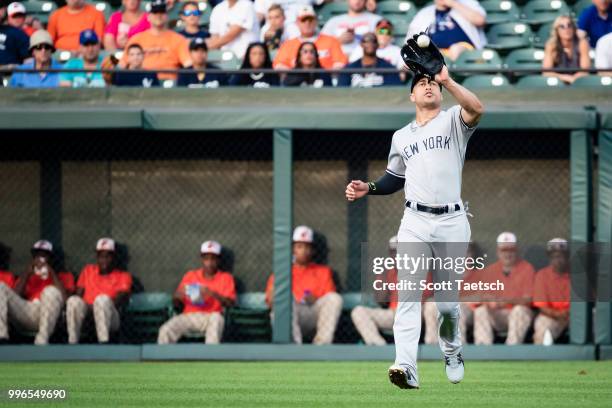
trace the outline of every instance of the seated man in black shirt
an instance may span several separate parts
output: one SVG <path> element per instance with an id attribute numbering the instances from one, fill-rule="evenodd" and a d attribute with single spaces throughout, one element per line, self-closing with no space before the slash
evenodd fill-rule
<path id="1" fill-rule="evenodd" d="M 138 72 L 135 70 L 142 70 L 142 66 L 144 59 L 144 52 L 142 47 L 138 44 L 131 44 L 126 51 L 127 55 L 127 64 L 126 68 L 115 73 L 113 77 L 113 85 L 125 87 L 141 87 L 148 88 L 160 85 L 158 78 L 154 72 Z"/>
<path id="2" fill-rule="evenodd" d="M 177 85 L 185 87 L 195 88 L 199 87 L 214 88 L 227 84 L 227 79 L 226 75 L 217 73 L 209 73 L 205 71 L 208 69 L 219 69 L 219 67 L 207 63 L 208 53 L 208 48 L 206 42 L 201 38 L 194 38 L 190 43 L 189 47 L 191 59 L 193 64 L 191 69 L 198 71 L 197 73 L 191 72 L 184 72 L 179 74 Z"/>

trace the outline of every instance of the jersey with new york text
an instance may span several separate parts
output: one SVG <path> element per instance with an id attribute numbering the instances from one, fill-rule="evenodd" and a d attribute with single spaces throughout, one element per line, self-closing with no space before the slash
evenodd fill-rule
<path id="1" fill-rule="evenodd" d="M 421 127 L 414 121 L 395 132 L 393 137 L 388 160 L 387 172 L 392 175 L 406 179 L 404 187 L 406 200 L 413 201 L 429 205 L 443 205 L 461 201 L 461 191 L 462 173 L 468 141 L 476 128 L 466 125 L 461 115 L 461 108 L 458 104 L 445 111 L 441 110 L 438 115 Z"/>

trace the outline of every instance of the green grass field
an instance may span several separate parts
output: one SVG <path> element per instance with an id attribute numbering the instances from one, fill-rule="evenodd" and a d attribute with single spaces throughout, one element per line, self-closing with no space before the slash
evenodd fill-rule
<path id="1" fill-rule="evenodd" d="M 538 407 L 612 407 L 612 362 L 474 362 L 466 361 L 466 379 L 461 384 L 453 385 L 446 380 L 442 362 L 424 362 L 420 364 L 421 390 L 400 390 L 390 384 L 386 376 L 387 362 L 251 362 L 85 363 L 0 363 L 0 387 L 4 395 L 0 405 L 10 407 L 25 406 L 138 407 L 271 407 L 322 406 L 345 407 L 475 407 Z M 69 394 L 67 400 L 55 404 L 6 402 L 6 390 L 11 387 L 27 388 L 46 387 L 66 388 Z"/>

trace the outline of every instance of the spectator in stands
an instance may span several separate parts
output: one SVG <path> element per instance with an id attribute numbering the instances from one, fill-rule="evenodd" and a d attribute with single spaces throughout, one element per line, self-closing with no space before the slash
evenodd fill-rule
<path id="1" fill-rule="evenodd" d="M 85 30 L 90 29 L 95 31 L 98 38 L 102 38 L 104 33 L 105 21 L 104 14 L 96 9 L 94 5 L 86 3 L 85 0 L 66 0 L 66 6 L 60 8 L 51 14 L 48 24 L 48 30 L 52 38 L 57 49 L 75 51 L 79 50 L 79 34 Z"/>
<path id="2" fill-rule="evenodd" d="M 103 58 L 100 54 L 100 42 L 95 31 L 88 29 L 82 32 L 79 39 L 80 45 L 79 53 L 80 57 L 70 58 L 63 67 L 66 69 L 101 69 Z M 104 87 L 105 83 L 101 72 L 64 72 L 60 74 L 60 86 L 65 87 L 73 87 L 77 88 L 84 87 Z"/>
<path id="3" fill-rule="evenodd" d="M 543 69 L 559 68 L 568 69 L 589 69 L 591 65 L 589 54 L 589 45 L 587 40 L 578 36 L 574 22 L 571 16 L 559 16 L 554 21 L 550 37 L 546 43 L 544 57 L 542 65 Z M 556 77 L 569 84 L 573 83 L 576 78 L 587 75 L 587 72 L 544 72 L 543 75 L 547 76 Z"/>
<path id="4" fill-rule="evenodd" d="M 62 69 L 63 65 L 51 58 L 55 50 L 52 39 L 48 32 L 44 30 L 37 30 L 30 38 L 30 49 L 33 59 L 19 66 L 22 69 L 36 69 L 40 70 L 49 69 Z M 60 74 L 57 72 L 14 72 L 9 83 L 9 87 L 32 88 L 47 88 L 58 87 Z"/>
<path id="5" fill-rule="evenodd" d="M 129 272 L 121 270 L 116 267 L 115 247 L 115 241 L 109 238 L 101 238 L 96 245 L 96 253 L 97 263 L 86 265 L 79 276 L 76 285 L 76 293 L 66 301 L 66 315 L 69 344 L 77 344 L 80 338 L 82 325 L 87 316 L 93 315 L 97 337 L 99 343 L 109 343 L 110 333 L 119 331 L 120 323 L 119 308 L 129 301 L 132 284 L 132 277 Z"/>
<path id="6" fill-rule="evenodd" d="M 38 345 L 47 345 L 53 332 L 58 318 L 63 307 L 66 296 L 74 291 L 74 278 L 71 273 L 55 270 L 53 259 L 53 246 L 49 241 L 42 240 L 35 242 L 31 250 L 32 260 L 26 269 L 16 282 L 13 290 L 6 285 L 0 285 L 0 338 L 8 339 L 8 322 L 28 330 L 37 331 L 34 343 Z"/>
<path id="7" fill-rule="evenodd" d="M 0 67 L 11 68 L 22 63 L 29 55 L 29 39 L 26 33 L 19 29 L 8 24 L 6 25 L 2 23 L 7 9 L 4 4 L 0 4 Z"/>
<path id="8" fill-rule="evenodd" d="M 274 73 L 252 72 L 254 73 L 235 74 L 230 77 L 229 81 L 229 85 L 234 86 L 251 86 L 257 88 L 266 88 L 279 85 L 280 81 L 278 75 Z M 258 42 L 256 43 L 251 43 L 248 47 L 242 64 L 240 69 L 272 69 L 272 65 L 269 53 L 264 44 Z"/>
<path id="9" fill-rule="evenodd" d="M 404 64 L 400 54 L 401 52 L 401 48 L 393 44 L 393 25 L 388 19 L 381 19 L 376 25 L 376 29 L 375 33 L 378 41 L 377 57 L 381 58 L 393 66 L 397 67 L 399 69 L 403 69 Z M 348 59 L 352 63 L 363 57 L 363 48 L 357 46 Z"/>
<path id="10" fill-rule="evenodd" d="M 293 233 L 293 242 L 292 291 L 294 300 L 292 318 L 292 336 L 295 343 L 302 344 L 302 334 L 316 332 L 312 344 L 331 344 L 342 309 L 342 297 L 337 293 L 331 269 L 325 265 L 316 264 L 312 262 L 314 233 L 312 229 L 306 226 L 297 226 Z M 266 303 L 273 309 L 274 275 L 270 275 L 266 288 Z"/>
<path id="11" fill-rule="evenodd" d="M 127 55 L 127 62 L 125 70 L 120 70 L 114 73 L 112 84 L 116 86 L 125 87 L 141 87 L 145 88 L 156 87 L 160 85 L 159 81 L 156 74 L 152 72 L 137 72 L 143 69 L 142 65 L 144 60 L 144 52 L 142 48 L 139 44 L 131 44 L 126 51 Z"/>
<path id="12" fill-rule="evenodd" d="M 460 331 L 466 344 L 467 340 L 468 327 L 473 328 L 473 312 L 479 306 L 483 296 L 480 291 L 470 291 L 460 290 L 460 306 L 461 310 L 459 324 Z M 433 292 L 431 298 L 423 304 L 423 314 L 425 326 L 425 335 L 424 342 L 427 344 L 438 344 L 439 329 L 438 324 L 438 310 L 433 298 Z M 465 284 L 477 283 L 481 280 L 480 275 L 483 270 L 475 268 L 473 263 L 471 268 L 466 268 L 463 277 Z M 466 259 L 472 258 L 473 259 L 482 256 L 478 247 L 474 242 L 469 242 L 468 249 L 466 255 Z"/>
<path id="13" fill-rule="evenodd" d="M 387 345 L 386 341 L 380 334 L 379 330 L 391 330 L 393 326 L 395 311 L 397 307 L 397 291 L 385 290 L 387 291 L 375 291 L 375 297 L 381 307 L 376 307 L 356 306 L 351 312 L 351 318 L 353 323 L 366 345 Z M 383 281 L 389 283 L 397 283 L 397 270 L 393 268 L 387 270 Z M 389 252 L 391 258 L 395 258 L 397 250 L 397 236 L 393 236 L 389 242 Z"/>
<path id="14" fill-rule="evenodd" d="M 490 283 L 503 282 L 504 290 L 493 291 L 485 296 L 488 300 L 474 310 L 474 343 L 488 345 L 493 343 L 495 332 L 507 331 L 506 345 L 514 345 L 523 343 L 533 318 L 533 313 L 531 308 L 535 270 L 529 262 L 519 258 L 516 235 L 510 232 L 502 232 L 497 239 L 497 253 L 498 261 L 486 268 L 480 275 L 481 281 Z"/>
<path id="15" fill-rule="evenodd" d="M 600 72 L 600 75 L 612 75 L 612 32 L 601 37 L 598 41 L 596 46 L 595 55 L 595 67 L 599 70 L 608 70 L 608 72 Z"/>
<path id="16" fill-rule="evenodd" d="M 377 0 L 366 0 L 366 10 L 371 13 L 376 13 L 377 7 Z"/>
<path id="17" fill-rule="evenodd" d="M 283 85 L 288 86 L 295 86 L 320 88 L 324 86 L 333 86 L 331 76 L 327 73 L 288 73 L 283 81 Z M 322 69 L 319 59 L 318 53 L 315 44 L 311 42 L 305 42 L 300 45 L 294 69 Z"/>
<path id="18" fill-rule="evenodd" d="M 208 69 L 221 69 L 215 65 L 208 63 L 208 49 L 205 40 L 201 38 L 194 38 L 190 43 L 190 54 L 193 64 L 192 69 L 200 71 L 196 73 L 190 73 L 184 72 L 179 74 L 177 85 L 184 87 L 196 88 L 201 87 L 212 88 L 216 88 L 227 84 L 227 77 L 225 74 L 205 72 Z"/>
<path id="19" fill-rule="evenodd" d="M 543 344 L 546 332 L 549 331 L 554 342 L 569 325 L 570 301 L 570 288 L 571 284 L 569 272 L 569 259 L 568 244 L 566 240 L 561 238 L 554 238 L 547 243 L 547 250 L 549 258 L 549 265 L 537 272 L 535 279 L 533 306 L 537 308 L 539 312 L 534 322 L 534 344 Z"/>
<path id="20" fill-rule="evenodd" d="M 0 293 L 13 289 L 16 283 L 16 279 L 13 273 L 9 271 L 10 267 L 11 248 L 0 241 Z M 0 304 L 0 325 L 5 324 L 3 323 L 8 317 L 8 309 L 1 309 L 1 302 Z M 5 336 L 0 332 L 0 345 L 9 342 L 7 332 Z M 0 21 L 2 17 L 0 14 Z M 2 7 L 1 3 L 0 7 Z"/>
<path id="21" fill-rule="evenodd" d="M 181 19 L 184 25 L 183 29 L 178 33 L 189 39 L 200 38 L 204 39 L 210 37 L 210 34 L 204 29 L 200 28 L 200 21 L 202 13 L 199 8 L 198 3 L 191 1 L 183 3 L 181 14 Z"/>
<path id="22" fill-rule="evenodd" d="M 207 40 L 208 49 L 219 49 L 232 51 L 237 57 L 241 59 L 245 56 L 246 50 L 250 43 L 257 41 L 259 37 L 259 25 L 253 4 L 250 0 L 224 0 L 216 6 L 215 6 L 211 14 L 210 21 L 210 28 L 211 38 Z"/>
<path id="23" fill-rule="evenodd" d="M 362 87 L 397 86 L 401 85 L 401 80 L 398 73 L 394 72 L 386 73 L 367 72 L 367 73 L 360 72 L 356 73 L 342 73 L 339 77 L 338 82 L 338 86 Z M 377 56 L 378 41 L 375 33 L 366 33 L 361 40 L 361 45 L 363 49 L 363 57 L 360 59 L 346 66 L 347 70 L 353 68 L 383 68 L 398 69 Z"/>
<path id="24" fill-rule="evenodd" d="M 269 15 L 267 13 L 272 5 L 276 4 L 282 7 L 287 23 L 291 24 L 295 22 L 300 9 L 304 6 L 310 6 L 321 5 L 325 3 L 331 2 L 334 0 L 255 0 L 254 5 L 257 16 L 260 22 L 263 23 Z"/>
<path id="25" fill-rule="evenodd" d="M 407 38 L 426 30 L 434 42 L 441 50 L 443 54 L 455 61 L 464 50 L 482 49 L 486 44 L 486 39 L 483 29 L 486 23 L 486 12 L 476 0 L 435 0 L 433 5 L 426 6 L 417 13 L 410 24 Z"/>
<path id="26" fill-rule="evenodd" d="M 364 35 L 375 31 L 375 27 L 381 17 L 365 10 L 366 0 L 348 0 L 348 13 L 332 17 L 327 21 L 322 30 L 322 33 L 336 37 L 342 44 L 343 52 L 348 56 L 359 46 Z"/>
<path id="27" fill-rule="evenodd" d="M 141 0 L 122 0 L 123 9 L 115 12 L 111 15 L 105 30 L 104 39 L 104 47 L 106 51 L 112 52 L 125 47 L 129 39 L 139 33 L 148 30 L 150 26 L 148 14 L 141 9 Z"/>
<path id="28" fill-rule="evenodd" d="M 593 0 L 593 5 L 589 6 L 581 12 L 577 23 L 579 36 L 587 38 L 591 47 L 595 48 L 598 41 L 601 37 L 611 32 L 612 32 L 612 0 Z"/>
<path id="29" fill-rule="evenodd" d="M 158 344 L 168 344 L 175 343 L 184 335 L 190 332 L 196 332 L 205 335 L 205 344 L 219 344 L 223 335 L 224 323 L 224 309 L 233 306 L 236 300 L 236 295 L 234 278 L 229 272 L 225 272 L 218 269 L 222 246 L 217 241 L 206 241 L 201 246 L 201 256 L 202 268 L 191 270 L 185 274 L 173 296 L 175 303 L 184 305 L 183 312 L 162 325 L 159 331 Z"/>
<path id="30" fill-rule="evenodd" d="M 135 35 L 128 40 L 127 48 L 133 44 L 138 44 L 143 48 L 145 56 L 142 65 L 144 69 L 153 70 L 178 69 L 178 68 L 191 66 L 191 62 L 189 54 L 189 43 L 186 38 L 168 28 L 168 17 L 165 0 L 154 0 L 150 5 L 149 20 L 151 27 L 150 29 Z M 176 80 L 176 74 L 166 73 L 158 73 L 159 80 L 169 79 Z M 124 54 L 121 60 L 121 66 L 125 66 L 128 57 Z"/>
<path id="31" fill-rule="evenodd" d="M 342 50 L 341 44 L 335 37 L 321 33 L 317 35 L 317 17 L 314 9 L 310 6 L 305 6 L 300 9 L 297 18 L 297 26 L 300 32 L 300 36 L 286 41 L 280 47 L 274 61 L 274 69 L 290 69 L 294 67 L 298 51 L 301 43 L 306 41 L 314 43 L 317 49 L 321 66 L 326 69 L 336 69 L 344 67 L 348 61 L 346 56 Z"/>
<path id="32" fill-rule="evenodd" d="M 22 30 L 30 37 L 36 29 L 27 23 L 27 12 L 25 7 L 22 3 L 14 2 L 9 4 L 7 8 L 7 21 L 9 25 Z"/>
<path id="33" fill-rule="evenodd" d="M 260 41 L 266 44 L 266 45 L 270 51 L 278 49 L 283 42 L 300 35 L 299 30 L 295 24 L 287 24 L 283 8 L 277 4 L 272 4 L 268 10 L 266 22 L 260 32 Z"/>

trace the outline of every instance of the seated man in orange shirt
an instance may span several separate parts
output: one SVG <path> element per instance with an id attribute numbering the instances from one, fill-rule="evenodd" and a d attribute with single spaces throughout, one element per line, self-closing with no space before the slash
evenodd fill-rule
<path id="1" fill-rule="evenodd" d="M 223 313 L 225 308 L 233 306 L 236 300 L 235 282 L 231 274 L 218 269 L 221 246 L 217 241 L 206 241 L 200 246 L 202 268 L 187 271 L 174 294 L 175 302 L 184 304 L 184 308 L 182 314 L 173 317 L 159 329 L 158 344 L 166 344 L 175 343 L 184 335 L 190 332 L 197 332 L 205 334 L 205 344 L 220 344 L 224 327 L 224 320 Z"/>
<path id="2" fill-rule="evenodd" d="M 125 49 L 129 49 L 132 44 L 139 44 L 145 53 L 142 68 L 149 70 L 158 70 L 186 68 L 192 66 L 189 50 L 189 41 L 183 36 L 168 28 L 168 14 L 165 0 L 154 0 L 150 5 L 150 10 L 148 18 L 151 25 L 150 29 L 137 34 L 131 37 L 128 42 Z M 158 79 L 176 79 L 177 75 L 168 73 L 158 73 Z M 124 53 L 121 60 L 120 65 L 124 68 L 127 64 L 127 53 Z"/>
<path id="3" fill-rule="evenodd" d="M 132 284 L 132 277 L 129 272 L 123 271 L 115 267 L 115 241 L 109 238 L 102 238 L 96 243 L 97 264 L 86 265 L 81 272 L 76 284 L 76 293 L 66 301 L 66 314 L 69 344 L 75 344 L 79 342 L 83 322 L 87 315 L 93 313 L 98 343 L 109 343 L 110 331 L 118 331 L 120 323 L 118 308 L 129 300 Z"/>
<path id="4" fill-rule="evenodd" d="M 519 257 L 518 252 L 516 235 L 510 232 L 502 232 L 497 239 L 497 262 L 489 266 L 480 273 L 481 282 L 493 283 L 500 282 L 504 285 L 504 290 L 492 291 L 487 296 L 487 300 L 474 310 L 474 344 L 492 345 L 494 338 L 494 331 L 502 332 L 507 331 L 506 345 L 522 344 L 533 319 L 533 313 L 531 308 L 535 270 L 532 265 Z"/>
<path id="5" fill-rule="evenodd" d="M 540 310 L 534 322 L 534 344 L 543 344 L 546 331 L 550 331 L 552 340 L 556 340 L 567 327 L 569 323 L 570 301 L 570 285 L 568 242 L 564 239 L 556 238 L 547 243 L 547 250 L 550 264 L 536 273 L 533 306 Z"/>
<path id="6" fill-rule="evenodd" d="M 55 328 L 56 323 L 64 304 L 67 293 L 71 293 L 74 289 L 74 278 L 70 272 L 56 272 L 53 266 L 53 246 L 49 241 L 41 240 L 35 243 L 31 249 L 32 259 L 30 264 L 16 282 L 13 291 L 4 285 L 0 285 L 0 309 L 9 312 L 0 314 L 0 338 L 8 338 L 8 320 L 28 330 L 36 330 L 37 334 L 34 343 L 38 345 L 48 344 L 49 339 Z"/>
<path id="7" fill-rule="evenodd" d="M 79 39 L 80 33 L 89 29 L 94 30 L 99 38 L 103 38 L 105 25 L 105 19 L 104 14 L 96 9 L 94 5 L 85 3 L 85 0 L 66 0 L 66 6 L 62 7 L 51 14 L 49 20 L 47 29 L 53 40 L 56 49 L 63 50 L 78 51 L 80 46 Z"/>
<path id="8" fill-rule="evenodd" d="M 393 328 L 395 313 L 397 306 L 397 291 L 376 291 L 375 294 L 376 299 L 382 306 L 377 308 L 358 305 L 351 312 L 351 318 L 355 327 L 361 336 L 366 345 L 387 345 L 386 340 L 380 335 L 379 330 L 389 330 Z M 397 283 L 397 270 L 393 268 L 387 270 L 384 281 L 388 283 Z M 389 256 L 395 258 L 397 250 L 397 236 L 393 236 L 389 242 Z"/>
<path id="9" fill-rule="evenodd" d="M 300 36 L 286 41 L 280 47 L 273 63 L 274 69 L 290 69 L 294 68 L 299 48 L 303 42 L 314 42 L 318 52 L 321 66 L 326 69 L 338 69 L 344 67 L 349 60 L 342 50 L 341 43 L 334 37 L 323 34 L 317 35 L 317 17 L 312 6 L 306 5 L 300 9 L 298 13 L 296 23 L 300 32 Z"/>
<path id="10" fill-rule="evenodd" d="M 331 344 L 340 314 L 342 310 L 342 297 L 337 293 L 331 270 L 328 266 L 316 264 L 312 262 L 313 249 L 312 245 L 314 236 L 313 230 L 305 226 L 297 226 L 293 234 L 293 251 L 294 261 L 292 269 L 292 291 L 294 298 L 294 304 L 292 316 L 292 335 L 295 343 L 303 344 L 302 334 L 306 332 L 311 333 L 317 330 L 313 340 L 313 344 Z M 271 275 L 267 282 L 266 293 L 266 302 L 273 309 L 274 275 Z"/>

